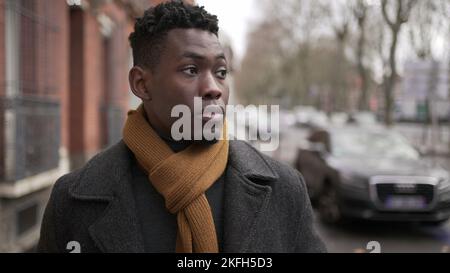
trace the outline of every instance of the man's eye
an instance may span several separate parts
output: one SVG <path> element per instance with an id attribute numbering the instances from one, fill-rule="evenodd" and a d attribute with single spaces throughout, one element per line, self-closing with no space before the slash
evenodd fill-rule
<path id="1" fill-rule="evenodd" d="M 197 73 L 197 68 L 193 66 L 189 66 L 191 67 L 186 67 L 186 68 L 182 70 L 182 72 L 190 76 L 195 76 Z"/>
<path id="2" fill-rule="evenodd" d="M 219 78 L 224 79 L 226 78 L 228 71 L 227 73 L 227 69 L 222 68 L 224 69 L 219 69 L 216 73 L 216 74 Z"/>

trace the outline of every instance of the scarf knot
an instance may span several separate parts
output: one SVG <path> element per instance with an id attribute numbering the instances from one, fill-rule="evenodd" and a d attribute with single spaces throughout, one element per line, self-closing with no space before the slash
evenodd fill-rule
<path id="1" fill-rule="evenodd" d="M 170 213 L 177 215 L 178 232 L 177 236 L 176 251 L 183 253 L 195 252 L 200 253 L 205 252 L 218 253 L 218 243 L 211 209 L 204 192 L 220 177 L 225 170 L 228 158 L 228 142 L 225 137 L 214 144 L 208 145 L 193 144 L 181 152 L 175 153 L 169 147 L 150 126 L 146 120 L 143 105 L 140 105 L 137 110 L 129 111 L 123 132 L 123 140 L 133 153 L 139 163 L 147 172 L 149 180 L 160 194 L 164 197 L 166 207 Z M 224 123 L 222 135 L 226 136 L 226 124 Z"/>

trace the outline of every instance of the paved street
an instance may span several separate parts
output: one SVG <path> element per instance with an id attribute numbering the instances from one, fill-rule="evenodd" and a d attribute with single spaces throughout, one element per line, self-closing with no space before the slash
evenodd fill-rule
<path id="1" fill-rule="evenodd" d="M 429 226 L 417 224 L 374 222 L 352 222 L 337 226 L 332 226 L 326 225 L 317 220 L 316 225 L 320 234 L 326 243 L 330 252 L 371 252 L 366 250 L 367 242 L 374 241 L 379 242 L 381 252 L 450 252 L 450 220 L 439 226 Z M 296 155 L 297 148 L 302 145 L 307 134 L 306 130 L 302 130 L 297 128 L 291 128 L 284 131 L 280 143 L 280 150 L 269 154 L 291 165 Z M 423 131 L 422 126 L 412 125 L 401 125 L 394 128 L 403 133 L 409 140 L 415 144 L 420 143 Z M 450 169 L 450 161 L 448 157 L 441 156 L 432 158 L 428 157 L 425 160 L 441 165 L 445 168 Z M 448 139 L 448 128 L 444 128 L 443 133 L 441 135 L 442 140 Z M 448 145 L 441 145 L 441 147 L 448 147 Z"/>
<path id="2" fill-rule="evenodd" d="M 334 252 L 341 253 L 370 251 L 366 250 L 367 243 L 371 241 L 376 241 L 380 243 L 381 252 L 392 253 L 425 253 L 450 252 L 450 221 L 440 226 L 435 227 L 416 224 L 373 222 L 356 222 L 348 223 L 338 226 L 328 226 L 316 220 L 316 226 L 320 234 L 327 246 L 329 252 Z"/>

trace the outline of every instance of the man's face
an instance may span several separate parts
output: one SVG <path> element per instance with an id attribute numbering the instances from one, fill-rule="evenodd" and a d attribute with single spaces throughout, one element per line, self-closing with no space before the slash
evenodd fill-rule
<path id="1" fill-rule="evenodd" d="M 223 111 L 228 102 L 229 90 L 226 78 L 227 74 L 227 62 L 222 48 L 216 36 L 209 32 L 196 29 L 172 29 L 166 36 L 163 49 L 158 64 L 151 70 L 145 71 L 151 75 L 145 78 L 145 84 L 151 95 L 151 100 L 144 101 L 149 121 L 156 129 L 170 136 L 171 126 L 178 118 L 171 118 L 171 110 L 176 105 L 187 105 L 194 114 L 194 97 L 201 97 L 203 108 L 209 105 L 220 105 Z M 203 123 L 209 118 L 203 117 Z"/>

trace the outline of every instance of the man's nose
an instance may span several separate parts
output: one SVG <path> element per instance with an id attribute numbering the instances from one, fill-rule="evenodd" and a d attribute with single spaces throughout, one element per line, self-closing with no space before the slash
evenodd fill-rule
<path id="1" fill-rule="evenodd" d="M 222 91 L 219 86 L 214 77 L 211 73 L 207 73 L 209 74 L 205 76 L 201 86 L 200 95 L 204 100 L 218 100 L 222 95 Z"/>

